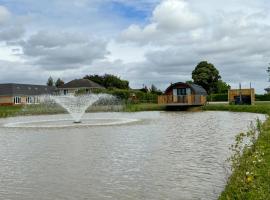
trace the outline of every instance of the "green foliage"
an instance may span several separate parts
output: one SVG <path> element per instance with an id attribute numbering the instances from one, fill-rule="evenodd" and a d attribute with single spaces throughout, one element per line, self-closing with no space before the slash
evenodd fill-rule
<path id="1" fill-rule="evenodd" d="M 58 87 L 63 86 L 65 84 L 63 80 L 59 78 L 58 78 L 56 82 L 55 81 L 55 86 Z"/>
<path id="2" fill-rule="evenodd" d="M 49 77 L 47 82 L 47 86 L 53 86 L 54 85 L 54 81 L 52 77 Z"/>
<path id="3" fill-rule="evenodd" d="M 225 111 L 240 112 L 246 112 L 257 113 L 268 114 L 270 111 L 270 104 L 266 104 L 248 105 L 237 105 L 219 104 L 208 104 L 204 106 L 203 105 L 203 110 L 221 111 Z"/>
<path id="4" fill-rule="evenodd" d="M 218 91 L 218 83 L 221 78 L 220 74 L 219 76 L 219 71 L 217 70 L 213 64 L 207 62 L 207 61 L 203 61 L 199 63 L 193 71 L 192 74 L 192 79 L 193 79 L 195 84 L 197 84 L 201 86 L 206 90 L 208 94 L 211 94 Z"/>
<path id="5" fill-rule="evenodd" d="M 219 94 L 222 93 L 226 94 L 225 93 L 227 94 L 229 89 L 231 89 L 231 86 L 229 85 L 225 82 L 221 80 L 218 80 L 217 87 L 217 91 L 214 91 Z"/>
<path id="6" fill-rule="evenodd" d="M 126 80 L 122 80 L 118 77 L 114 75 L 108 74 L 106 74 L 101 76 L 99 75 L 88 75 L 84 77 L 84 79 L 88 79 L 97 83 L 105 87 L 106 88 L 112 88 L 125 89 L 129 89 L 129 82 Z"/>
<path id="7" fill-rule="evenodd" d="M 185 82 L 188 84 L 194 84 L 193 80 L 189 80 Z"/>
<path id="8" fill-rule="evenodd" d="M 11 116 L 15 116 L 22 110 L 22 106 L 0 106 L 0 118 L 11 117 Z"/>
<path id="9" fill-rule="evenodd" d="M 256 99 L 256 101 L 270 101 L 270 94 L 258 95 L 257 93 L 255 97 Z"/>
<path id="10" fill-rule="evenodd" d="M 223 93 L 225 94 L 212 94 L 207 96 L 207 100 L 210 101 L 218 101 L 216 102 L 221 101 L 228 101 L 228 94 L 226 93 L 227 94 Z"/>
<path id="11" fill-rule="evenodd" d="M 125 102 L 130 101 L 134 103 L 157 103 L 158 94 L 154 93 L 148 92 L 147 93 L 139 90 L 127 90 L 112 88 L 110 88 L 105 90 L 103 89 L 98 89 L 92 92 L 99 94 L 99 93 L 103 93 L 112 95 Z"/>
<path id="12" fill-rule="evenodd" d="M 161 95 L 162 93 L 162 91 L 158 89 L 157 88 L 153 83 L 151 86 L 150 92 L 153 94 Z"/>

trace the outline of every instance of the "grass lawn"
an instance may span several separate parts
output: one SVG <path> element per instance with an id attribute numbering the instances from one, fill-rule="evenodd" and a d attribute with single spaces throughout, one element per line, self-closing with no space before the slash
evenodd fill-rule
<path id="1" fill-rule="evenodd" d="M 205 110 L 220 111 L 224 111 L 241 112 L 249 112 L 256 113 L 269 114 L 270 110 L 270 103 L 266 102 L 262 103 L 258 102 L 256 102 L 256 104 L 251 106 L 249 105 L 237 105 L 219 104 L 209 104 L 203 107 L 202 109 Z"/>
<path id="2" fill-rule="evenodd" d="M 8 117 L 17 115 L 22 109 L 22 107 L 20 106 L 0 106 L 0 117 Z"/>

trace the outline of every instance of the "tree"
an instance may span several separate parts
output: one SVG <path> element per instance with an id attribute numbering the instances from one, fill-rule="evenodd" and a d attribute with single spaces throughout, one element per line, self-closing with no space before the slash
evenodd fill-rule
<path id="1" fill-rule="evenodd" d="M 54 81 L 52 77 L 51 76 L 48 78 L 47 85 L 48 86 L 53 86 L 54 85 Z"/>
<path id="2" fill-rule="evenodd" d="M 106 88 L 112 88 L 125 89 L 129 89 L 129 82 L 125 80 L 119 79 L 121 78 L 114 75 L 108 74 L 106 74 L 101 76 L 99 75 L 88 75 L 84 77 L 84 79 L 88 79 L 97 83 L 105 87 Z"/>
<path id="3" fill-rule="evenodd" d="M 152 94 L 162 95 L 160 94 L 162 94 L 161 90 L 157 89 L 157 87 L 153 84 L 152 83 L 151 88 L 150 90 Z"/>
<path id="4" fill-rule="evenodd" d="M 55 81 L 55 86 L 58 87 L 63 86 L 65 84 L 63 80 L 59 78 L 58 78 L 56 82 Z"/>
<path id="5" fill-rule="evenodd" d="M 231 90 L 231 86 L 225 82 L 221 80 L 219 80 L 217 86 L 217 91 L 214 92 L 221 94 L 224 93 L 227 93 L 230 88 Z"/>
<path id="6" fill-rule="evenodd" d="M 206 90 L 208 94 L 211 94 L 219 89 L 217 89 L 218 85 L 218 82 L 221 78 L 220 74 L 219 76 L 219 71 L 217 70 L 213 64 L 207 62 L 207 61 L 203 61 L 199 63 L 193 71 L 192 74 L 192 78 L 195 84 L 197 84 L 201 86 Z"/>
<path id="7" fill-rule="evenodd" d="M 140 89 L 140 91 L 147 93 L 149 92 L 149 90 L 147 86 L 143 84 L 143 88 Z"/>
<path id="8" fill-rule="evenodd" d="M 191 84 L 195 83 L 191 80 L 186 81 L 187 84 Z"/>

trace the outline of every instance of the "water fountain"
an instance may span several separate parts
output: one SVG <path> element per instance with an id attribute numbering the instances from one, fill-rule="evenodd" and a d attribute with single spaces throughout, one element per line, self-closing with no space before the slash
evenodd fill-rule
<path id="1" fill-rule="evenodd" d="M 3 126 L 5 127 L 18 128 L 54 128 L 77 127 L 102 126 L 107 126 L 131 123 L 139 121 L 138 119 L 117 117 L 117 114 L 113 112 L 110 113 L 106 111 L 117 111 L 121 110 L 122 106 L 120 101 L 115 97 L 111 95 L 107 94 L 85 94 L 81 95 L 45 95 L 40 97 L 40 105 L 26 105 L 24 109 L 25 115 L 31 114 L 33 109 L 33 113 L 37 113 L 58 114 L 56 115 L 43 115 L 32 117 L 17 117 L 16 120 L 12 118 L 6 122 Z M 82 122 L 82 118 L 86 112 L 88 108 L 92 111 L 92 109 L 95 111 L 105 111 L 106 115 L 101 113 L 101 116 L 96 112 L 87 113 Z M 64 112 L 67 111 L 69 115 L 63 114 L 59 114 Z M 71 116 L 71 120 L 69 116 Z"/>
<path id="2" fill-rule="evenodd" d="M 74 121 L 74 123 L 81 123 L 81 119 L 88 107 L 89 107 L 98 101 L 99 101 L 103 99 L 111 100 L 116 98 L 112 96 L 107 94 L 88 94 L 86 95 L 77 95 L 79 96 L 71 95 L 58 95 L 46 96 L 46 98 L 44 98 L 45 101 L 49 99 L 48 98 L 53 100 L 54 101 L 58 104 L 62 106 L 72 117 Z"/>

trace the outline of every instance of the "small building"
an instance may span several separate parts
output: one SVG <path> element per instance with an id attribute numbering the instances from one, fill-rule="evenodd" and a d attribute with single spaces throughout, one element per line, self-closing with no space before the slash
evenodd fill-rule
<path id="1" fill-rule="evenodd" d="M 83 92 L 87 93 L 100 89 L 105 89 L 104 87 L 88 79 L 75 79 L 63 85 L 58 88 L 58 92 L 61 96 L 62 95 L 74 94 L 78 92 Z"/>
<path id="2" fill-rule="evenodd" d="M 8 83 L 6 84 L 0 84 L 0 105 L 11 105 L 32 104 L 36 104 L 40 103 L 40 95 L 53 94 L 55 90 L 55 87 L 44 86 L 42 85 L 21 84 L 12 83 Z"/>
<path id="3" fill-rule="evenodd" d="M 253 105 L 255 102 L 255 89 L 253 88 L 249 88 L 251 89 L 232 89 L 228 90 L 228 100 L 230 104 L 238 104 L 236 105 L 244 104 Z"/>
<path id="4" fill-rule="evenodd" d="M 207 94 L 206 90 L 202 87 L 198 85 L 194 84 L 190 84 L 181 82 L 177 82 L 177 83 L 172 84 L 165 90 L 164 95 L 159 96 L 158 99 L 158 104 L 162 104 L 168 106 L 200 106 L 206 104 L 207 100 Z"/>

